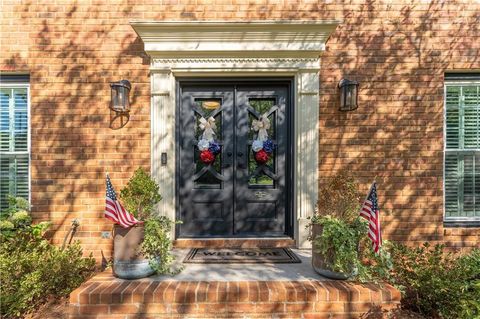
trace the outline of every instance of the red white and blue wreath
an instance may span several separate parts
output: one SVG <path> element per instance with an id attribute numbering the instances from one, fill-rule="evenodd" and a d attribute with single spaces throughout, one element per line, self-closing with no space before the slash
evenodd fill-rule
<path id="1" fill-rule="evenodd" d="M 268 118 L 267 114 L 261 115 L 259 120 L 252 120 L 252 131 L 258 132 L 257 137 L 252 143 L 252 149 L 254 153 L 254 157 L 257 163 L 261 165 L 266 164 L 269 160 L 274 149 L 274 143 L 269 139 L 267 130 L 270 128 L 270 121 Z"/>
<path id="2" fill-rule="evenodd" d="M 209 165 L 215 162 L 216 156 L 220 153 L 221 149 L 220 145 L 214 139 L 215 132 L 214 131 L 216 128 L 215 120 L 212 116 L 207 119 L 201 117 L 199 121 L 200 122 L 199 127 L 203 132 L 200 140 L 199 140 L 197 145 L 200 152 L 200 159 L 204 164 Z"/>

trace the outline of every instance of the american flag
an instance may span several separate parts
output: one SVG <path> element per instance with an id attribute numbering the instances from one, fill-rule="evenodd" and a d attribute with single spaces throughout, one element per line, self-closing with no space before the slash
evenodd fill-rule
<path id="1" fill-rule="evenodd" d="M 106 218 L 120 225 L 125 228 L 130 227 L 138 223 L 138 220 L 124 208 L 118 200 L 115 192 L 109 177 L 107 174 L 106 181 L 106 205 L 104 214 Z"/>
<path id="2" fill-rule="evenodd" d="M 374 182 L 371 187 L 366 199 L 364 202 L 360 211 L 360 215 L 368 221 L 369 221 L 369 228 L 368 235 L 372 242 L 372 246 L 375 253 L 378 253 L 382 243 L 381 231 L 380 226 L 380 220 L 376 187 L 376 183 Z"/>

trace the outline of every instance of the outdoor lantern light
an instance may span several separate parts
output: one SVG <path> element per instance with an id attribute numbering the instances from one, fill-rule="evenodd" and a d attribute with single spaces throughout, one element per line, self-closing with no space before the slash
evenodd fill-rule
<path id="1" fill-rule="evenodd" d="M 129 98 L 129 94 L 131 87 L 131 83 L 127 80 L 122 80 L 120 81 L 111 83 L 111 103 L 110 107 L 113 111 L 118 112 L 128 112 L 130 109 Z"/>
<path id="2" fill-rule="evenodd" d="M 342 79 L 339 83 L 338 86 L 340 90 L 340 111 L 350 111 L 356 109 L 358 106 L 358 90 L 359 82 L 346 79 Z"/>

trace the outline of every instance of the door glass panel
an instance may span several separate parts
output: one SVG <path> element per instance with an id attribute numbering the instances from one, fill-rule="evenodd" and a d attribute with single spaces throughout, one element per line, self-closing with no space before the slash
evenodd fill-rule
<path id="1" fill-rule="evenodd" d="M 269 176 L 265 173 L 264 169 L 270 170 L 273 173 L 275 165 L 274 160 L 275 156 L 271 156 L 265 165 L 265 169 L 260 168 L 254 157 L 254 153 L 249 146 L 248 170 L 249 177 L 249 188 L 274 187 L 274 180 Z M 257 171 L 255 170 L 260 169 Z"/>
<path id="2" fill-rule="evenodd" d="M 195 138 L 197 143 L 206 137 L 213 138 L 208 142 L 218 144 L 221 150 L 222 140 L 222 113 L 221 109 L 222 103 L 222 99 L 215 99 L 195 98 L 195 115 L 196 119 L 195 132 Z M 210 146 L 208 150 L 214 157 L 214 161 L 209 164 L 204 162 L 201 157 L 200 145 L 196 145 L 194 149 L 195 176 L 199 176 L 195 179 L 195 188 L 222 188 L 221 174 L 222 160 L 222 155 L 219 150 L 210 152 Z M 211 136 L 207 135 L 205 126 L 206 121 L 213 132 Z"/>
<path id="3" fill-rule="evenodd" d="M 215 120 L 215 130 L 214 128 L 215 135 L 214 137 L 216 141 L 222 138 L 221 130 L 222 128 L 222 112 L 217 110 L 221 108 L 222 103 L 222 99 L 214 99 L 196 98 L 195 101 L 196 108 L 195 111 L 196 120 L 195 131 L 195 137 L 197 141 L 201 138 L 203 131 L 200 127 L 201 122 L 200 121 L 202 117 L 208 120 L 212 115 Z"/>
<path id="4" fill-rule="evenodd" d="M 276 135 L 276 117 L 277 111 L 275 107 L 276 102 L 276 98 L 249 98 L 249 125 L 248 160 L 249 188 L 271 188 L 275 187 L 275 180 L 271 177 L 275 175 L 276 159 L 275 143 Z M 260 151 L 255 152 L 252 148 L 252 143 L 260 138 L 260 134 L 259 129 L 254 124 L 259 121 L 263 121 L 262 126 L 266 125 L 267 140 L 270 145 L 264 143 Z M 256 154 L 263 151 L 263 155 Z M 256 157 L 260 155 L 261 160 Z M 263 120 L 265 117 L 267 121 Z"/>
<path id="5" fill-rule="evenodd" d="M 220 180 L 214 176 L 213 175 L 209 170 L 206 170 L 200 177 L 195 180 L 195 189 L 206 189 L 204 188 L 211 189 L 221 189 L 222 184 Z"/>
<path id="6" fill-rule="evenodd" d="M 276 104 L 276 98 L 249 98 L 249 104 L 251 108 L 256 112 L 254 113 L 249 109 L 249 127 L 252 128 L 253 122 L 254 120 L 258 120 L 261 115 L 268 115 L 268 114 Z M 276 123 L 275 118 L 276 112 L 272 112 L 268 117 L 270 123 L 270 127 L 267 131 L 269 138 L 273 139 L 275 135 Z M 252 140 L 257 137 L 257 132 L 250 128 L 248 138 Z"/>

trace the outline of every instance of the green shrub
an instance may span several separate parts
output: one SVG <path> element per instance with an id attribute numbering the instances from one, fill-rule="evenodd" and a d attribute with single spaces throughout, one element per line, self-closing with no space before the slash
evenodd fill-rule
<path id="1" fill-rule="evenodd" d="M 8 317 L 16 317 L 31 311 L 51 297 L 59 297 L 66 296 L 83 282 L 94 271 L 95 263 L 93 258 L 83 258 L 80 245 L 76 243 L 67 247 L 63 250 L 29 231 L 24 230 L 16 232 L 16 236 L 1 237 L 0 262 L 0 279 L 1 283 L 0 294 L 1 314 Z"/>
<path id="2" fill-rule="evenodd" d="M 170 232 L 175 223 L 167 217 L 155 214 L 154 207 L 162 198 L 159 192 L 159 185 L 152 179 L 150 175 L 141 168 L 134 171 L 134 174 L 125 187 L 120 192 L 122 201 L 126 209 L 138 219 L 145 222 L 144 231 L 144 240 L 140 248 L 141 252 L 149 261 L 150 266 L 158 273 L 162 274 L 167 273 L 172 274 L 176 272 L 171 269 L 172 264 L 175 259 L 171 252 L 172 246 L 172 242 L 170 238 Z"/>
<path id="3" fill-rule="evenodd" d="M 0 221 L 0 312 L 2 317 L 11 318 L 20 317 L 27 313 L 32 311 L 50 298 L 67 296 L 71 291 L 77 287 L 94 271 L 95 261 L 91 256 L 87 258 L 82 257 L 82 251 L 80 245 L 76 243 L 63 249 L 51 244 L 42 237 L 50 223 L 44 222 L 34 225 L 30 225 L 31 219 L 24 202 L 20 200 L 20 205 L 15 205 L 17 201 L 12 201 L 14 205 L 1 215 L 4 219 Z"/>
<path id="4" fill-rule="evenodd" d="M 154 209 L 154 207 L 162 198 L 159 192 L 159 186 L 144 169 L 140 168 L 134 172 L 134 174 L 124 189 L 122 189 L 120 193 L 120 197 L 126 209 L 138 219 L 143 221 L 150 217 Z"/>
<path id="5" fill-rule="evenodd" d="M 430 317 L 453 318 L 463 318 L 468 319 L 480 317 L 480 250 L 474 250 L 470 254 L 460 255 L 455 255 L 451 253 L 445 253 L 442 244 L 431 247 L 426 242 L 422 247 L 410 248 L 403 245 L 393 245 L 390 252 L 393 265 L 390 275 L 386 279 L 402 291 L 402 307 L 409 309 Z"/>

